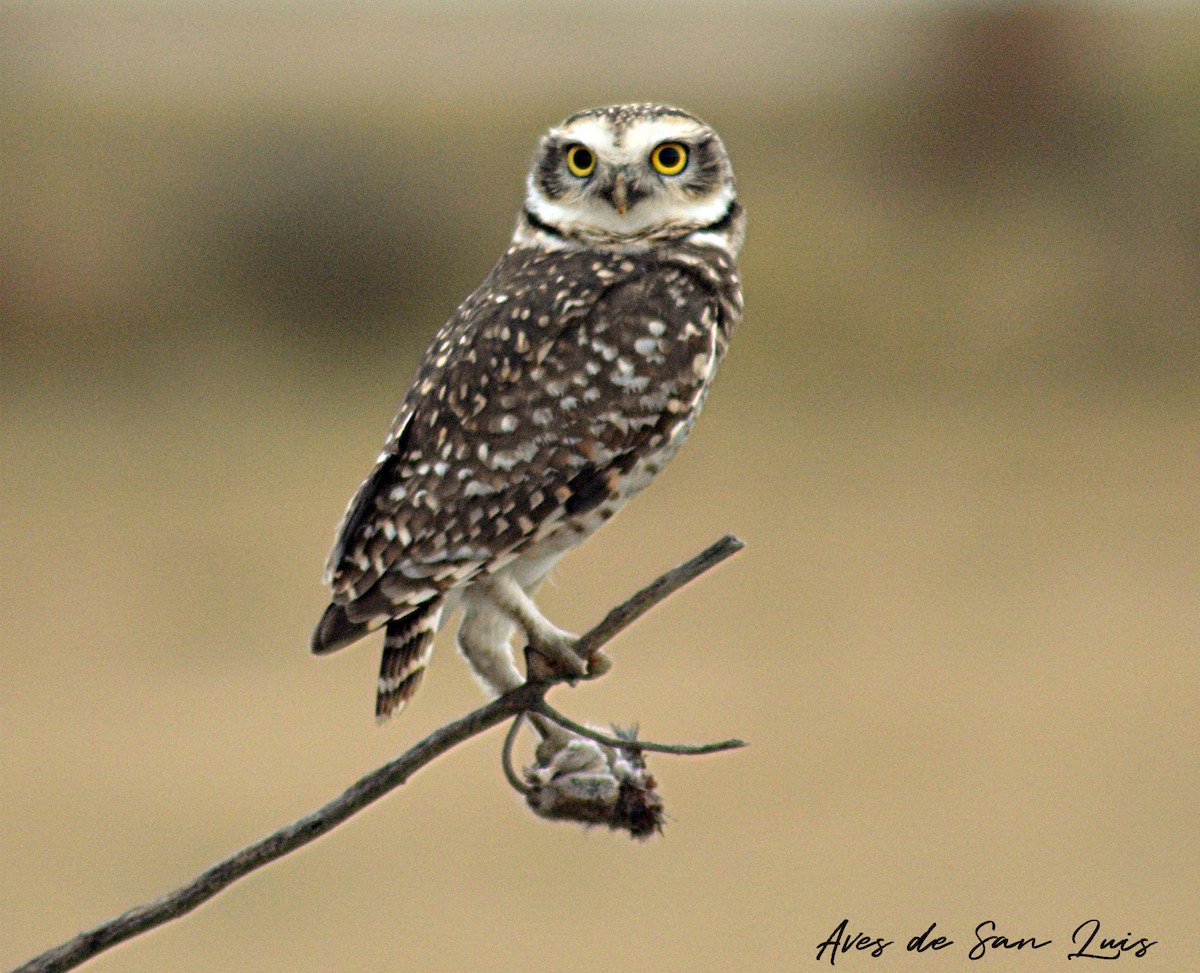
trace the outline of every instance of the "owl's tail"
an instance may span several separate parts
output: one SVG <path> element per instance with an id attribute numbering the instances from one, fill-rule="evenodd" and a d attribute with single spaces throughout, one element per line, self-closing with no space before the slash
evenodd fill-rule
<path id="1" fill-rule="evenodd" d="M 376 702 L 376 720 L 382 722 L 400 710 L 415 693 L 422 679 L 432 651 L 433 638 L 439 626 L 443 610 L 443 602 L 439 597 L 419 606 L 406 616 L 389 621 L 386 626 Z"/>

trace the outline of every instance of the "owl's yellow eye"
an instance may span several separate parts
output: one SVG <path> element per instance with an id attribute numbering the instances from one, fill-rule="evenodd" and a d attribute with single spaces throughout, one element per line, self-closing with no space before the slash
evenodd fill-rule
<path id="1" fill-rule="evenodd" d="M 582 144 L 573 144 L 566 150 L 566 158 L 569 171 L 574 175 L 580 178 L 585 178 L 591 175 L 595 168 L 596 158 L 593 152 Z"/>
<path id="2" fill-rule="evenodd" d="M 665 142 L 656 147 L 651 154 L 651 162 L 655 170 L 661 174 L 671 176 L 679 174 L 686 167 L 688 159 L 687 147 L 677 142 Z"/>

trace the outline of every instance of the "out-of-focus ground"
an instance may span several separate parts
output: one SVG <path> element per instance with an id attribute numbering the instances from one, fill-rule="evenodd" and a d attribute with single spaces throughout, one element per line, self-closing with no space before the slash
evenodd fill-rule
<path id="1" fill-rule="evenodd" d="M 381 731 L 370 719 L 377 646 L 313 660 L 306 639 L 324 603 L 318 574 L 343 505 L 370 464 L 426 340 L 505 245 L 537 134 L 578 107 L 630 99 L 678 102 L 716 124 L 732 150 L 752 227 L 743 266 L 749 312 L 692 441 L 655 487 L 560 568 L 542 603 L 560 624 L 583 629 L 632 588 L 730 530 L 749 548 L 615 642 L 613 673 L 554 699 L 578 718 L 635 722 L 659 740 L 747 737 L 751 749 L 717 758 L 653 760 L 671 817 L 665 836 L 647 843 L 535 821 L 500 776 L 497 733 L 459 749 L 331 836 L 240 884 L 188 918 L 93 961 L 93 971 L 605 970 L 756 971 L 806 968 L 837 923 L 897 941 L 879 960 L 847 954 L 838 969 L 961 969 L 979 922 L 1053 945 L 992 958 L 1004 970 L 1062 970 L 1078 923 L 1098 917 L 1107 936 L 1157 939 L 1139 971 L 1197 970 L 1197 655 L 1200 621 L 1200 17 L 1195 8 L 776 4 L 338 5 L 254 3 L 5 4 L 0 12 L 2 211 L 0 302 L 0 966 L 5 967 L 181 882 L 223 855 L 302 814 L 480 698 L 447 637 L 411 709 Z M 934 922 L 956 945 L 938 955 L 906 955 L 906 940 Z"/>

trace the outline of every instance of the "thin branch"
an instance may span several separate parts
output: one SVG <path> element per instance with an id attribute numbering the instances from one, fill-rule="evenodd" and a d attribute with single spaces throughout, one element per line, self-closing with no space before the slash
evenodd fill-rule
<path id="1" fill-rule="evenodd" d="M 741 540 L 731 535 L 726 535 L 690 560 L 667 572 L 609 612 L 601 622 L 582 636 L 575 648 L 582 657 L 586 657 L 606 643 L 660 602 L 688 583 L 742 549 L 745 545 Z"/>
<path id="2" fill-rule="evenodd" d="M 677 755 L 701 755 L 745 747 L 745 741 L 734 739 L 704 744 L 664 744 L 645 740 L 631 739 L 608 735 L 570 719 L 550 706 L 542 699 L 531 705 L 531 712 L 539 714 L 549 719 L 563 728 L 607 746 L 622 750 L 655 752 Z"/>
<path id="3" fill-rule="evenodd" d="M 15 969 L 12 973 L 57 973 L 75 968 L 106 949 L 188 913 L 244 876 L 320 837 L 391 790 L 406 782 L 413 773 L 460 743 L 520 713 L 541 698 L 547 686 L 530 683 L 520 687 L 460 719 L 438 729 L 402 755 L 363 778 L 325 806 L 245 848 L 200 874 L 193 881 L 155 900 L 136 907 L 44 953 Z"/>
<path id="4" fill-rule="evenodd" d="M 552 683 L 531 681 L 465 716 L 438 729 L 403 754 L 364 777 L 326 805 L 241 850 L 200 874 L 194 880 L 159 898 L 136 907 L 45 952 L 16 968 L 12 973 L 57 973 L 73 969 L 106 949 L 187 914 L 241 878 L 325 834 L 406 781 L 420 769 L 459 744 L 511 718 L 535 711 Z M 728 535 L 691 560 L 666 573 L 611 611 L 601 622 L 582 637 L 579 648 L 582 655 L 590 654 L 666 597 L 742 548 L 742 542 Z"/>

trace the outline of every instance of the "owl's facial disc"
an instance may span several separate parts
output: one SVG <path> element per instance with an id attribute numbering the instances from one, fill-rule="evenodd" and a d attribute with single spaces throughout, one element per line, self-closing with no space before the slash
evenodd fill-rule
<path id="1" fill-rule="evenodd" d="M 566 239 L 599 245 L 640 246 L 654 240 L 680 237 L 719 224 L 735 204 L 734 178 L 723 145 L 712 130 L 690 115 L 672 109 L 635 106 L 633 111 L 600 110 L 577 115 L 548 133 L 541 144 L 536 165 L 529 175 L 525 214 L 531 223 Z"/>

